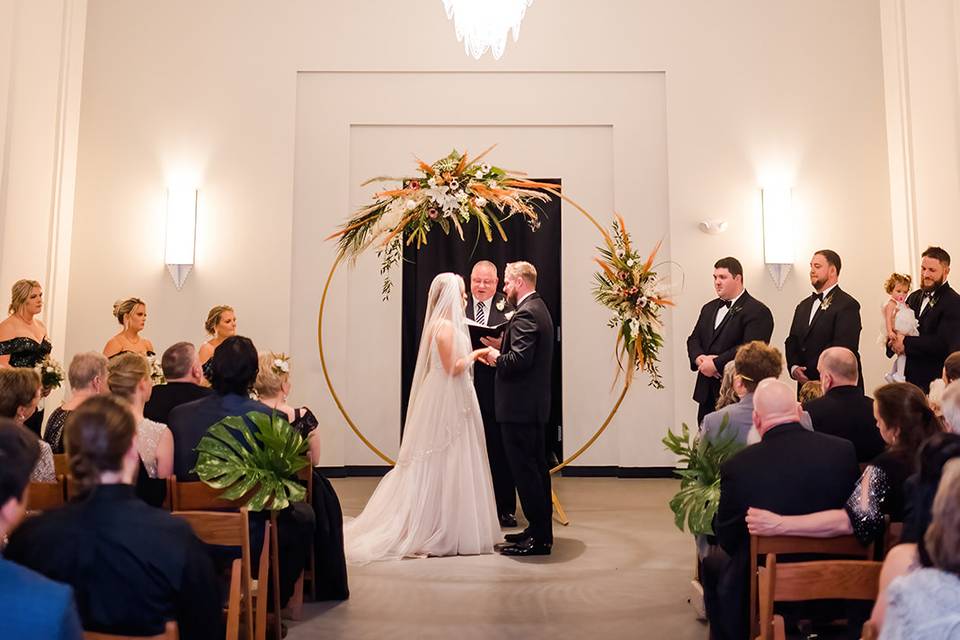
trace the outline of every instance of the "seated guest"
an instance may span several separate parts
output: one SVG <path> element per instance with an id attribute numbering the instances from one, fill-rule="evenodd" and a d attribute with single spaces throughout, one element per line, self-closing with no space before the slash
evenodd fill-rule
<path id="1" fill-rule="evenodd" d="M 814 400 L 823 396 L 824 391 L 820 380 L 809 380 L 801 385 L 798 395 L 798 399 L 802 404 Z"/>
<path id="2" fill-rule="evenodd" d="M 0 617 L 0 638 L 41 638 L 53 640 L 82 640 L 83 635 L 70 587 L 52 581 L 40 575 L 0 557 L 0 599 L 5 609 Z M 6 419 L 0 419 L 0 540 L 5 539 L 21 521 L 27 507 L 27 490 L 29 478 L 39 455 L 39 445 L 35 436 L 22 427 Z"/>
<path id="3" fill-rule="evenodd" d="M 0 368 L 0 417 L 12 419 L 18 424 L 25 425 L 35 413 L 41 396 L 41 384 L 39 376 L 34 369 L 22 368 Z M 53 455 L 49 444 L 41 440 L 39 444 L 40 451 L 39 458 L 29 479 L 34 482 L 55 482 L 56 478 Z"/>
<path id="4" fill-rule="evenodd" d="M 739 399 L 733 386 L 733 383 L 736 372 L 734 360 L 730 360 L 724 367 L 719 391 L 715 408 L 715 412 L 729 405 L 736 403 Z"/>
<path id="5" fill-rule="evenodd" d="M 64 423 L 70 412 L 88 398 L 108 391 L 107 382 L 107 358 L 96 351 L 76 354 L 70 363 L 67 375 L 71 390 L 71 397 L 52 412 L 48 420 L 44 431 L 43 438 L 50 446 L 54 454 L 62 454 L 65 450 L 62 436 Z"/>
<path id="6" fill-rule="evenodd" d="M 889 448 L 870 462 L 864 471 L 844 507 L 801 515 L 782 515 L 765 507 L 751 508 L 747 516 L 750 534 L 759 535 L 794 535 L 814 537 L 831 537 L 853 533 L 865 545 L 875 541 L 883 529 L 885 514 L 893 521 L 904 521 L 904 485 L 908 477 L 915 471 L 917 452 L 924 441 L 942 430 L 940 423 L 930 408 L 922 391 L 911 383 L 893 383 L 882 386 L 875 391 L 875 414 L 880 433 Z"/>
<path id="7" fill-rule="evenodd" d="M 342 600 L 349 597 L 343 538 L 343 522 L 341 506 L 331 483 L 315 466 L 319 463 L 321 445 L 317 419 L 307 407 L 294 408 L 287 403 L 291 387 L 289 358 L 282 354 L 269 352 L 259 354 L 259 370 L 254 388 L 261 402 L 272 409 L 283 413 L 290 423 L 309 441 L 311 462 L 313 467 L 313 497 L 312 504 L 317 522 L 314 540 L 317 600 Z"/>
<path id="8" fill-rule="evenodd" d="M 944 391 L 941 400 L 941 410 L 942 420 L 946 429 L 951 432 L 960 434 L 960 383 L 956 382 L 952 382 Z"/>
<path id="9" fill-rule="evenodd" d="M 937 415 L 942 417 L 942 398 L 947 386 L 960 378 L 960 352 L 953 352 L 945 361 L 941 378 L 936 379 L 931 382 L 928 397 L 931 406 Z"/>
<path id="10" fill-rule="evenodd" d="M 923 539 L 930 561 L 930 565 L 893 580 L 887 591 L 887 607 L 881 638 L 893 640 L 923 638 L 956 638 L 960 629 L 960 616 L 957 605 L 960 600 L 960 461 L 954 459 L 947 463 L 933 503 L 932 520 Z"/>
<path id="11" fill-rule="evenodd" d="M 752 443 L 758 439 L 755 433 L 753 437 L 749 437 L 753 426 L 753 394 L 760 382 L 768 378 L 777 378 L 783 370 L 783 359 L 779 350 L 758 339 L 742 345 L 737 350 L 734 361 L 734 372 L 732 386 L 739 400 L 705 416 L 701 428 L 702 437 L 710 441 L 715 439 L 725 418 L 728 419 L 724 434 L 735 434 L 736 440 L 743 444 Z M 801 415 L 800 421 L 806 429 L 810 428 L 809 416 Z"/>
<path id="12" fill-rule="evenodd" d="M 895 578 L 913 571 L 922 566 L 932 566 L 925 546 L 924 537 L 931 521 L 932 506 L 946 463 L 960 457 L 960 435 L 949 433 L 937 433 L 922 445 L 919 455 L 919 471 L 907 481 L 908 501 L 901 543 L 889 550 L 886 555 L 880 577 L 879 592 L 870 620 L 878 630 L 882 628 L 887 601 L 886 589 Z"/>
<path id="13" fill-rule="evenodd" d="M 166 381 L 165 384 L 154 386 L 151 395 L 144 408 L 145 417 L 162 424 L 168 424 L 170 411 L 175 407 L 204 397 L 210 393 L 209 389 L 202 386 L 203 376 L 196 349 L 190 342 L 178 342 L 164 351 L 161 360 L 161 367 Z"/>
<path id="14" fill-rule="evenodd" d="M 195 481 L 200 480 L 193 470 L 197 461 L 196 447 L 209 428 L 227 416 L 243 416 L 250 430 L 256 434 L 256 425 L 245 417 L 249 411 L 272 415 L 273 409 L 249 397 L 259 370 L 257 350 L 249 338 L 234 335 L 226 339 L 217 348 L 210 360 L 213 392 L 206 397 L 176 407 L 170 413 L 169 426 L 174 438 L 174 472 L 178 480 Z M 294 585 L 305 565 L 314 528 L 314 512 L 307 504 L 295 503 L 279 513 L 280 579 L 280 598 L 283 605 L 292 594 Z M 263 513 L 251 514 L 251 544 L 256 552 L 262 543 Z"/>
<path id="15" fill-rule="evenodd" d="M 857 452 L 858 461 L 864 463 L 873 459 L 885 449 L 886 445 L 879 432 L 874 414 L 874 402 L 858 386 L 858 364 L 854 353 L 845 347 L 830 347 L 823 352 L 818 361 L 818 370 L 825 394 L 822 398 L 805 403 L 804 408 L 811 416 L 814 430 L 844 438 L 852 442 Z"/>
<path id="16" fill-rule="evenodd" d="M 749 636 L 748 611 L 749 574 L 749 538 L 745 521 L 748 508 L 757 507 L 794 514 L 801 514 L 842 506 L 857 478 L 858 469 L 853 444 L 839 438 L 807 430 L 800 423 L 801 409 L 794 389 L 775 379 L 766 379 L 759 383 L 754 394 L 753 422 L 761 437 L 760 442 L 743 450 L 725 462 L 721 468 L 720 502 L 714 529 L 719 543 L 727 557 L 716 555 L 705 560 L 703 566 L 705 599 L 713 637 L 740 640 Z"/>
<path id="17" fill-rule="evenodd" d="M 11 537 L 5 555 L 10 560 L 72 587 L 77 594 L 80 618 L 86 631 L 121 635 L 146 636 L 162 634 L 168 620 L 176 620 L 181 640 L 222 638 L 221 607 L 218 580 L 206 548 L 194 534 L 187 523 L 136 498 L 131 484 L 140 461 L 135 442 L 136 422 L 126 402 L 108 395 L 88 399 L 70 414 L 64 431 L 72 476 L 79 485 L 84 498 L 27 520 Z"/>
<path id="18" fill-rule="evenodd" d="M 144 356 L 128 352 L 117 355 L 110 360 L 108 372 L 108 387 L 113 394 L 127 401 L 136 421 L 136 441 L 139 454 L 150 478 L 167 478 L 172 474 L 174 458 L 174 444 L 173 437 L 167 426 L 144 417 L 144 405 L 151 395 L 153 385 L 150 364 Z"/>
<path id="19" fill-rule="evenodd" d="M 155 352 L 152 342 L 140 335 L 145 326 L 147 316 L 145 302 L 138 298 L 134 297 L 115 302 L 112 313 L 123 329 L 109 340 L 105 346 L 103 352 L 106 357 L 111 358 L 120 353 L 132 352 L 145 356 L 154 356 Z"/>

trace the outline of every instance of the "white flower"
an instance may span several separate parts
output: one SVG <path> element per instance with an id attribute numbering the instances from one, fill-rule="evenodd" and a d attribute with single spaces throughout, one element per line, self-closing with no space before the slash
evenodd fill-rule
<path id="1" fill-rule="evenodd" d="M 498 184 L 496 180 L 487 180 L 487 186 L 490 188 L 497 188 Z"/>
<path id="2" fill-rule="evenodd" d="M 646 296 L 641 296 L 638 300 L 638 304 L 640 307 L 644 307 L 648 304 L 649 300 Z"/>
<path id="3" fill-rule="evenodd" d="M 488 202 L 485 198 L 481 197 L 477 197 L 475 203 L 477 207 L 482 209 L 482 208 L 486 206 Z"/>
<path id="4" fill-rule="evenodd" d="M 450 189 L 454 191 L 458 190 L 460 186 L 458 180 L 454 179 L 450 181 Z"/>
<path id="5" fill-rule="evenodd" d="M 485 163 L 481 165 L 481 170 L 483 174 L 489 173 L 491 169 L 491 165 Z"/>
<path id="6" fill-rule="evenodd" d="M 457 201 L 462 204 L 466 202 L 468 198 L 468 196 L 465 192 L 461 191 L 456 195 L 456 197 Z"/>
<path id="7" fill-rule="evenodd" d="M 404 205 L 404 208 L 409 211 L 410 210 L 414 209 L 418 205 L 417 201 L 410 199 L 412 200 L 407 200 Z"/>
<path id="8" fill-rule="evenodd" d="M 505 299 L 501 298 L 501 300 L 500 298 L 496 304 L 496 306 L 497 310 L 502 312 L 504 310 L 505 306 Z"/>
<path id="9" fill-rule="evenodd" d="M 475 177 L 478 179 L 482 179 L 484 175 L 484 172 L 481 170 L 483 169 L 478 169 L 475 173 Z"/>
<path id="10" fill-rule="evenodd" d="M 428 186 L 431 188 L 435 188 L 437 187 L 437 183 L 435 177 L 430 177 L 427 181 Z"/>
<path id="11" fill-rule="evenodd" d="M 635 261 L 632 259 L 628 259 L 626 263 L 627 266 L 632 268 L 635 264 Z"/>
<path id="12" fill-rule="evenodd" d="M 637 319 L 631 319 L 629 325 L 630 323 L 630 328 L 631 334 L 635 336 L 639 334 L 640 324 Z"/>
<path id="13" fill-rule="evenodd" d="M 277 358 L 272 363 L 274 368 L 285 373 L 289 373 L 289 362 L 283 359 Z"/>

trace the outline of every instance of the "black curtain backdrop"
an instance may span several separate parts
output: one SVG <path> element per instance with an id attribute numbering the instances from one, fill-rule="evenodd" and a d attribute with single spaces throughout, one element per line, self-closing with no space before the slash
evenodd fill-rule
<path id="1" fill-rule="evenodd" d="M 550 202 L 534 203 L 540 215 L 541 227 L 534 233 L 521 215 L 512 216 L 502 224 L 509 241 L 503 242 L 494 229 L 494 242 L 488 243 L 474 222 L 464 228 L 465 242 L 454 231 L 447 237 L 437 228 L 430 233 L 428 244 L 417 250 L 413 245 L 405 247 L 402 280 L 401 426 L 404 421 L 424 319 L 427 294 L 433 278 L 439 273 L 448 271 L 463 275 L 468 294 L 471 268 L 478 260 L 489 260 L 497 265 L 501 292 L 503 284 L 503 268 L 509 262 L 524 260 L 532 263 L 538 271 L 537 290 L 547 305 L 554 322 L 557 341 L 554 347 L 551 415 L 546 428 L 547 448 L 562 461 L 562 379 L 560 330 L 561 300 L 561 201 L 552 196 Z M 538 179 L 542 182 L 560 185 L 560 179 Z"/>

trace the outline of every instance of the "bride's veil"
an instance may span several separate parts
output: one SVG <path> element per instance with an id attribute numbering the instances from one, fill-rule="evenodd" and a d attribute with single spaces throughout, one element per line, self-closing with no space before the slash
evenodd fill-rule
<path id="1" fill-rule="evenodd" d="M 454 360 L 468 355 L 471 347 L 467 328 L 463 302 L 463 280 L 459 275 L 447 272 L 437 275 L 432 282 L 427 297 L 427 305 L 412 385 L 408 404 L 407 419 L 409 420 L 423 390 L 423 382 L 431 371 L 431 367 L 440 366 L 439 357 L 435 362 L 432 356 L 432 346 L 437 332 L 448 323 L 453 327 Z M 463 375 L 472 376 L 472 370 L 468 368 Z"/>

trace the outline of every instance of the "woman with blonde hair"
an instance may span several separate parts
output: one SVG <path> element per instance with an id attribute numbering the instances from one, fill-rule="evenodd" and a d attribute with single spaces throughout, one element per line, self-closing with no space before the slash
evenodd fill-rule
<path id="1" fill-rule="evenodd" d="M 75 355 L 69 365 L 67 376 L 71 390 L 71 397 L 52 411 L 43 434 L 43 440 L 47 442 L 55 454 L 65 453 L 65 446 L 63 442 L 63 428 L 68 415 L 87 398 L 107 392 L 108 359 L 100 353 L 92 351 Z"/>
<path id="2" fill-rule="evenodd" d="M 204 326 L 206 332 L 211 338 L 202 344 L 199 350 L 199 358 L 201 365 L 205 365 L 212 356 L 216 348 L 229 337 L 237 335 L 237 319 L 234 309 L 228 305 L 215 305 L 208 313 Z"/>
<path id="3" fill-rule="evenodd" d="M 25 425 L 31 416 L 35 414 L 41 395 L 40 377 L 34 370 L 22 368 L 0 368 L 0 417 L 10 418 L 20 425 Z M 56 478 L 52 450 L 47 442 L 39 441 L 40 456 L 31 476 L 31 482 L 54 482 Z"/>
<path id="4" fill-rule="evenodd" d="M 150 340 L 140 336 L 145 326 L 147 315 L 145 302 L 136 296 L 118 301 L 113 306 L 113 316 L 123 328 L 106 343 L 103 352 L 106 357 L 111 358 L 121 353 L 131 352 L 149 357 L 155 355 L 154 346 Z"/>
<path id="5" fill-rule="evenodd" d="M 167 478 L 172 474 L 174 445 L 171 431 L 164 425 L 145 418 L 143 414 L 143 409 L 152 392 L 151 367 L 145 357 L 134 353 L 122 353 L 113 358 L 109 365 L 107 382 L 111 393 L 127 401 L 136 421 L 137 449 L 150 478 Z"/>
<path id="6" fill-rule="evenodd" d="M 41 284 L 34 280 L 22 279 L 13 284 L 8 317 L 0 322 L 0 367 L 16 367 L 33 369 L 51 353 L 52 346 L 48 338 L 46 326 L 38 317 L 43 307 Z M 39 409 L 24 425 L 39 436 L 43 419 L 43 410 Z M 50 389 L 42 388 L 41 397 L 48 396 Z"/>

